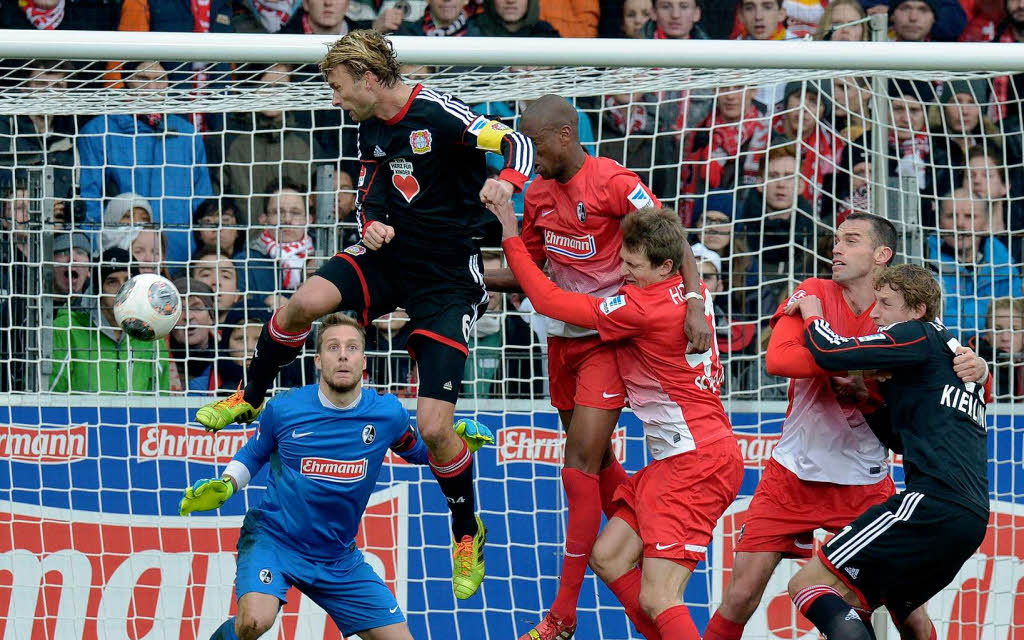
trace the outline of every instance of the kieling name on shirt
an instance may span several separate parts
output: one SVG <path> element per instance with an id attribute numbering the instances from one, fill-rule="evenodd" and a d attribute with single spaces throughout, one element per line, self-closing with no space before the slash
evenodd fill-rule
<path id="1" fill-rule="evenodd" d="M 985 403 L 973 393 L 961 388 L 952 385 L 946 384 L 941 395 L 940 404 L 964 413 L 973 421 L 984 429 L 986 422 L 986 410 Z"/>

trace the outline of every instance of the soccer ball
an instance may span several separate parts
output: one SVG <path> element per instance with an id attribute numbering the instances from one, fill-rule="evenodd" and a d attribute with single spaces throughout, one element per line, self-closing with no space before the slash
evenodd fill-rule
<path id="1" fill-rule="evenodd" d="M 171 281 L 157 274 L 147 273 L 134 276 L 123 285 L 116 295 L 114 306 L 115 320 L 130 337 L 145 341 L 152 341 L 166 336 L 176 324 L 181 314 L 181 296 Z"/>

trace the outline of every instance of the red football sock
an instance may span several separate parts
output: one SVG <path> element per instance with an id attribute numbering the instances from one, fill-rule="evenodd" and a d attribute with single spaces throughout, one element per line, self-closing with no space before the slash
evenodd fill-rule
<path id="1" fill-rule="evenodd" d="M 639 596 L 641 588 L 642 574 L 639 569 L 634 568 L 608 585 L 609 589 L 613 592 L 623 606 L 628 617 L 640 633 L 649 640 L 661 640 L 662 637 L 657 627 L 647 614 L 643 611 L 639 603 Z"/>
<path id="2" fill-rule="evenodd" d="M 717 610 L 710 620 L 705 631 L 703 638 L 705 640 L 741 640 L 745 625 L 730 620 L 726 618 Z"/>
<path id="3" fill-rule="evenodd" d="M 612 503 L 615 491 L 619 485 L 629 481 L 629 477 L 622 466 L 617 459 L 614 459 L 612 464 L 600 470 L 599 476 L 600 482 L 600 492 L 602 511 L 609 520 L 614 516 L 616 508 Z"/>
<path id="4" fill-rule="evenodd" d="M 577 469 L 563 468 L 561 475 L 567 498 L 568 516 L 565 549 L 559 590 L 551 609 L 553 615 L 563 621 L 575 621 L 577 602 L 589 561 L 589 557 L 597 538 L 600 529 L 601 515 L 599 505 L 592 499 L 599 490 L 599 480 L 597 475 L 589 474 Z"/>
<path id="5" fill-rule="evenodd" d="M 688 608 L 684 605 L 680 604 L 665 610 L 656 617 L 656 624 L 662 637 L 674 640 L 701 640 L 701 637 L 690 615 Z"/>

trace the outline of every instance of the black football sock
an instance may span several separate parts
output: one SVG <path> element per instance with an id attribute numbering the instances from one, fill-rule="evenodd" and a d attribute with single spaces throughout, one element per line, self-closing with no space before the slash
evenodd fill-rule
<path id="1" fill-rule="evenodd" d="M 446 499 L 452 515 L 452 529 L 455 540 L 459 541 L 465 536 L 475 536 L 477 529 L 475 514 L 475 502 L 473 476 L 473 457 L 465 442 L 462 451 L 451 460 L 440 464 L 430 455 L 430 467 Z"/>
<path id="2" fill-rule="evenodd" d="M 799 610 L 829 640 L 871 640 L 873 634 L 862 619 L 858 609 L 852 606 L 833 589 L 824 585 L 815 585 L 799 591 L 793 599 Z"/>
<path id="3" fill-rule="evenodd" d="M 280 369 L 294 360 L 301 352 L 306 339 L 310 332 L 310 327 L 297 333 L 283 332 L 276 323 L 277 313 L 263 326 L 251 361 L 247 370 L 247 382 L 244 392 L 244 400 L 254 407 L 260 406 L 274 382 Z"/>

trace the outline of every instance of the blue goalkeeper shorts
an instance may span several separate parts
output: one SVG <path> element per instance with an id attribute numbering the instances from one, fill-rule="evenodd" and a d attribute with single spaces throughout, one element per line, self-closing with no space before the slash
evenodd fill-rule
<path id="1" fill-rule="evenodd" d="M 294 586 L 328 613 L 344 636 L 405 621 L 405 617 L 392 593 L 355 546 L 332 561 L 317 560 L 302 556 L 264 533 L 244 529 L 238 541 L 238 553 L 236 573 L 236 593 L 239 600 L 245 593 L 254 592 L 272 595 L 285 603 L 287 590 Z"/>

